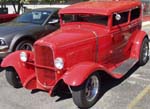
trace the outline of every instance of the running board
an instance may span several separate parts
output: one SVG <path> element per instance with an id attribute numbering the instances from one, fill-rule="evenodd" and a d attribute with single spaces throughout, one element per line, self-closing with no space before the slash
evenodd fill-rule
<path id="1" fill-rule="evenodd" d="M 124 75 L 135 65 L 138 61 L 139 60 L 132 58 L 128 58 L 130 59 L 125 60 L 122 64 L 115 69 L 113 71 L 114 74 L 119 74 Z"/>

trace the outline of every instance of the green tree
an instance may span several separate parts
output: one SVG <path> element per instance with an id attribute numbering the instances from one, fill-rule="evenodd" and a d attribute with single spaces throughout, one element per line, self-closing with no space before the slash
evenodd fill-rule
<path id="1" fill-rule="evenodd" d="M 1 6 L 3 7 L 7 6 L 5 5 L 9 3 L 10 4 L 11 3 L 13 5 L 15 13 L 20 13 L 20 10 L 23 5 L 24 1 L 25 0 L 0 0 Z"/>

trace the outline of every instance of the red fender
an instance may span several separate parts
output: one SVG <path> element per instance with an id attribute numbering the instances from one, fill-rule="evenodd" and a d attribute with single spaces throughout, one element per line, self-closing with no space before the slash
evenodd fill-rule
<path id="1" fill-rule="evenodd" d="M 113 74 L 107 70 L 102 66 L 96 63 L 90 62 L 84 62 L 79 64 L 78 64 L 69 69 L 63 76 L 62 78 L 67 85 L 74 86 L 78 86 L 82 84 L 91 74 L 97 71 L 104 71 L 110 75 L 115 78 L 120 78 L 121 76 L 122 75 L 117 75 Z"/>
<path id="2" fill-rule="evenodd" d="M 130 57 L 135 58 L 139 60 L 140 55 L 140 51 L 142 44 L 142 43 L 144 39 L 147 35 L 144 31 L 141 31 L 137 32 L 137 33 L 133 41 L 133 44 L 132 45 Z M 148 37 L 147 36 L 147 38 L 148 38 Z"/>
<path id="3" fill-rule="evenodd" d="M 17 51 L 15 52 L 14 52 L 10 54 L 4 58 L 1 64 L 1 67 L 7 68 L 8 67 L 13 67 L 15 69 L 19 76 L 22 84 L 25 88 L 30 89 L 35 89 L 35 76 L 34 67 L 25 63 L 20 60 L 20 52 L 22 51 Z M 33 55 L 32 52 L 28 51 L 25 52 L 28 54 L 28 58 L 31 59 L 33 59 Z"/>

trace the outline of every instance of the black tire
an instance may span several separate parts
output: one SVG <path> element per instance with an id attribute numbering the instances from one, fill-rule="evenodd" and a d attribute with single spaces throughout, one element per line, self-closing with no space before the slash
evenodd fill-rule
<path id="1" fill-rule="evenodd" d="M 33 49 L 33 41 L 29 40 L 23 40 L 18 43 L 16 45 L 14 49 L 14 51 L 19 50 L 28 50 L 32 51 Z"/>
<path id="2" fill-rule="evenodd" d="M 143 39 L 142 45 L 140 51 L 139 64 L 141 66 L 145 65 L 148 61 L 149 59 L 149 42 L 148 38 L 144 38 L 144 41 Z"/>
<path id="3" fill-rule="evenodd" d="M 6 70 L 5 77 L 6 75 L 6 80 L 7 80 L 9 84 L 15 88 L 21 88 L 22 86 L 20 79 L 18 75 L 14 69 L 12 68 L 7 68 Z"/>
<path id="4" fill-rule="evenodd" d="M 100 76 L 96 73 L 95 73 L 90 76 L 88 78 L 81 86 L 75 87 L 71 87 L 72 89 L 72 95 L 74 103 L 80 108 L 86 108 L 86 109 L 91 107 L 96 103 L 99 98 L 100 92 Z M 95 88 L 95 92 L 91 93 L 93 90 L 94 92 L 94 86 Z"/>

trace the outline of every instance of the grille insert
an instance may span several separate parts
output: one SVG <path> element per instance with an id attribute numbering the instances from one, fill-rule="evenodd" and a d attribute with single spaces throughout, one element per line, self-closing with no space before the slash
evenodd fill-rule
<path id="1" fill-rule="evenodd" d="M 35 64 L 37 65 L 41 65 L 47 67 L 52 67 L 54 66 L 53 55 L 52 49 L 46 46 L 42 46 L 36 45 L 34 46 L 35 52 Z M 56 74 L 55 76 L 55 71 L 43 68 L 36 67 L 35 69 L 38 81 L 41 84 L 45 86 L 52 86 L 55 82 Z"/>

